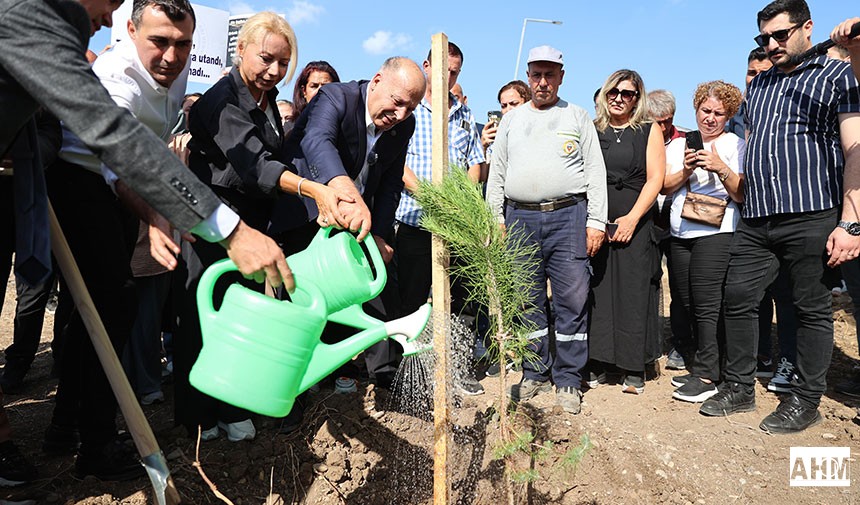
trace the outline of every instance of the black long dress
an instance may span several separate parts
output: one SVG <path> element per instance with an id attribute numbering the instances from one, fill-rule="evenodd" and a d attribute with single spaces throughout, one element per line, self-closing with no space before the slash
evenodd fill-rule
<path id="1" fill-rule="evenodd" d="M 639 372 L 644 370 L 645 364 L 660 356 L 658 312 L 657 308 L 660 273 L 659 258 L 653 226 L 655 207 L 641 218 L 630 242 L 625 244 L 607 242 L 592 260 L 593 274 L 592 282 L 593 300 L 589 336 L 589 357 L 594 360 L 615 365 L 624 370 Z M 598 134 L 607 170 L 608 214 L 609 223 L 631 211 L 646 181 L 646 151 L 652 122 L 638 128 L 628 127 L 621 132 L 610 127 Z"/>

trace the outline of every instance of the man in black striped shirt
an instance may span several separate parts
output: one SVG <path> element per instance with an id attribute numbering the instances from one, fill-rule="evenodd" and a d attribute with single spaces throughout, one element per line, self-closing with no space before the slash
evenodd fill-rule
<path id="1" fill-rule="evenodd" d="M 789 269 L 793 299 L 798 317 L 796 374 L 792 381 L 792 391 L 759 427 L 772 433 L 789 433 L 803 430 L 821 421 L 818 405 L 826 387 L 825 376 L 830 363 L 833 344 L 833 330 L 830 285 L 834 276 L 833 268 L 860 255 L 860 88 L 848 64 L 822 57 L 799 63 L 793 58 L 811 47 L 812 21 L 805 0 L 775 0 L 758 13 L 759 36 L 755 38 L 775 66 L 751 81 L 746 98 L 747 149 L 744 164 L 744 209 L 734 239 L 725 290 L 726 364 L 725 380 L 718 393 L 705 402 L 700 411 L 706 415 L 722 415 L 755 410 L 754 384 L 756 353 L 758 306 L 765 288 L 775 280 L 781 264 Z"/>

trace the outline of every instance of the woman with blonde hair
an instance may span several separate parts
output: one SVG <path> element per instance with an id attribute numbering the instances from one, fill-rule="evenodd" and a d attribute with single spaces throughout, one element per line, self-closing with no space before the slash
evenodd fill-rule
<path id="1" fill-rule="evenodd" d="M 703 142 L 703 149 L 692 149 L 683 138 L 673 140 L 667 148 L 667 169 L 663 191 L 671 199 L 670 219 L 672 267 L 669 272 L 669 279 L 673 289 L 692 318 L 696 348 L 692 360 L 688 365 L 689 375 L 672 378 L 672 384 L 678 388 L 673 394 L 674 399 L 691 402 L 702 402 L 717 393 L 716 384 L 720 379 L 718 328 L 723 299 L 723 292 L 729 257 L 729 248 L 740 217 L 738 203 L 743 201 L 743 160 L 745 149 L 744 140 L 724 129 L 727 121 L 735 115 L 743 99 L 741 91 L 735 86 L 722 81 L 712 81 L 698 85 L 693 101 L 697 126 Z M 725 212 L 719 224 L 706 224 L 685 213 L 684 206 L 688 193 L 706 195 L 726 202 Z"/>
<path id="2" fill-rule="evenodd" d="M 281 16 L 271 12 L 261 12 L 248 19 L 238 34 L 236 56 L 233 68 L 195 103 L 189 118 L 189 127 L 192 138 L 189 143 L 189 168 L 249 225 L 260 231 L 266 232 L 278 196 L 284 193 L 313 198 L 319 207 L 321 224 L 341 223 L 342 217 L 336 208 L 339 201 L 352 201 L 324 185 L 300 178 L 281 158 L 284 133 L 276 103 L 278 82 L 291 78 L 296 69 L 297 43 L 293 30 Z M 225 250 L 217 244 L 198 239 L 195 243 L 183 243 L 182 252 L 188 271 L 185 296 L 175 343 L 174 365 L 176 400 L 175 408 L 176 424 L 184 425 L 194 435 L 201 426 L 203 440 L 216 438 L 222 430 L 231 442 L 252 439 L 256 433 L 249 412 L 227 405 L 196 390 L 188 382 L 188 374 L 200 351 L 202 343 L 196 300 L 197 283 L 204 270 L 217 261 L 227 257 Z M 287 212 L 296 228 L 307 222 L 304 204 L 293 196 Z M 263 285 L 237 275 L 228 279 L 262 292 Z M 223 288 L 219 288 L 214 297 L 223 296 Z"/>
<path id="3" fill-rule="evenodd" d="M 590 388 L 606 382 L 606 371 L 616 366 L 624 376 L 622 390 L 627 393 L 640 394 L 644 391 L 644 366 L 660 356 L 657 313 L 659 261 L 652 229 L 656 198 L 663 184 L 665 169 L 665 151 L 661 129 L 649 120 L 647 97 L 642 79 L 635 71 L 623 69 L 610 74 L 597 96 L 595 124 L 606 164 L 608 203 L 607 243 L 592 260 L 593 274 L 592 285 L 594 302 L 589 333 L 589 368 L 585 378 Z"/>

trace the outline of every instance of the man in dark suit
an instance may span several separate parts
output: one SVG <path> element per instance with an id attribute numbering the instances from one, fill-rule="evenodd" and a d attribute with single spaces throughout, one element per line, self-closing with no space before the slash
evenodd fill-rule
<path id="1" fill-rule="evenodd" d="M 287 157 L 296 168 L 300 176 L 335 188 L 352 199 L 355 203 L 341 202 L 339 209 L 344 222 L 350 223 L 349 227 L 362 240 L 370 233 L 375 241 L 385 262 L 389 262 L 394 252 L 389 244 L 395 213 L 403 186 L 402 177 L 408 143 L 414 130 L 415 123 L 412 113 L 425 93 L 425 80 L 417 63 L 403 57 L 393 57 L 388 59 L 370 81 L 325 84 L 300 115 L 285 146 Z M 309 222 L 303 229 L 283 233 L 291 217 L 275 211 L 270 232 L 280 238 L 287 254 L 303 249 L 317 228 L 315 220 L 318 213 L 313 199 L 305 199 Z M 368 368 L 372 375 L 382 370 L 390 361 L 387 343 L 369 350 Z M 298 427 L 301 420 L 301 409 L 299 405 L 282 425 L 282 432 L 288 432 Z M 324 338 L 336 340 L 350 334 L 347 329 L 327 328 Z M 384 370 L 392 375 L 394 370 Z"/>
<path id="2" fill-rule="evenodd" d="M 319 96 L 309 104 L 298 119 L 285 148 L 299 175 L 341 190 L 355 199 L 355 203 L 342 202 L 340 208 L 344 216 L 349 217 L 351 231 L 359 231 L 359 241 L 371 232 L 387 262 L 393 250 L 383 241 L 391 228 L 402 188 L 402 175 L 407 146 L 414 130 L 415 123 L 412 113 L 423 95 L 425 84 L 422 71 L 413 61 L 402 57 L 392 57 L 387 60 L 371 80 L 328 84 L 320 89 Z M 317 212 L 314 201 L 305 199 L 310 219 L 315 219 Z"/>

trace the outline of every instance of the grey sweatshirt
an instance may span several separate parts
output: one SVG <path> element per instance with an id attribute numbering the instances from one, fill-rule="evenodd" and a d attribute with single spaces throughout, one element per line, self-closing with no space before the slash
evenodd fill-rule
<path id="1" fill-rule="evenodd" d="M 505 197 L 520 202 L 534 203 L 570 195 L 585 193 L 587 197 L 587 227 L 603 231 L 607 217 L 606 170 L 595 127 L 584 109 L 560 99 L 554 106 L 544 110 L 535 109 L 530 102 L 507 113 L 501 121 L 494 145 L 487 186 L 487 200 L 499 222 L 503 222 L 502 212 Z"/>

